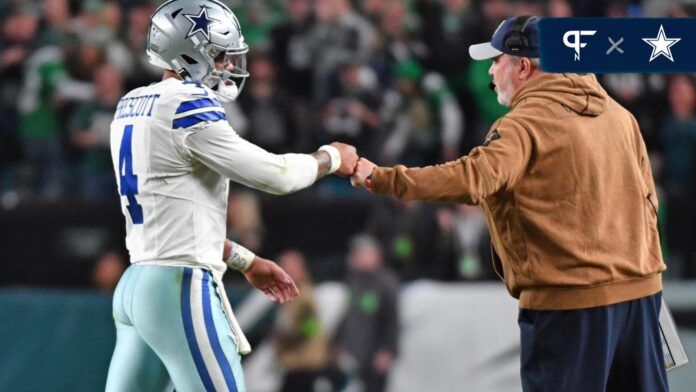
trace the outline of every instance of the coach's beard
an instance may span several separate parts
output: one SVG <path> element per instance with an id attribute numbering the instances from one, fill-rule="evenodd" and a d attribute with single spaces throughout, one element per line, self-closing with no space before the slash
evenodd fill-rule
<path id="1" fill-rule="evenodd" d="M 508 75 L 503 75 L 501 80 L 499 80 L 500 83 L 496 84 L 494 79 L 489 83 L 489 88 L 491 88 L 496 92 L 497 98 L 498 103 L 506 107 L 509 107 L 511 103 L 511 98 L 514 91 L 511 91 L 511 87 Z"/>

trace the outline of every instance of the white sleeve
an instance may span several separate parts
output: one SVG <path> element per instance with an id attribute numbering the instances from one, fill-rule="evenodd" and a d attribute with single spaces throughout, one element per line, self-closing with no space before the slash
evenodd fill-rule
<path id="1" fill-rule="evenodd" d="M 189 132 L 184 136 L 183 145 L 190 155 L 205 165 L 231 180 L 262 191 L 274 194 L 285 194 L 294 192 L 312 185 L 317 177 L 318 163 L 315 158 L 307 154 L 294 154 L 290 153 L 280 155 L 272 154 L 240 137 L 226 121 L 216 121 L 199 130 Z"/>

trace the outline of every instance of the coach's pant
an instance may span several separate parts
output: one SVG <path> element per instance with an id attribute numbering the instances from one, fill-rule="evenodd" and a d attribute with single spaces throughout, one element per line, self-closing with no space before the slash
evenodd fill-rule
<path id="1" fill-rule="evenodd" d="M 618 304 L 585 309 L 564 311 L 546 311 L 520 310 L 518 322 L 521 330 L 521 372 L 524 392 L 538 391 L 591 392 L 615 391 L 638 392 L 657 392 L 668 391 L 668 387 L 658 321 L 662 293 L 654 295 Z"/>
<path id="2" fill-rule="evenodd" d="M 117 332 L 117 340 L 109 371 L 106 387 L 106 392 L 155 391 L 171 391 L 174 387 L 177 392 L 222 391 L 240 392 L 245 390 L 240 356 L 237 352 L 231 329 L 225 316 L 210 273 L 201 269 L 181 267 L 143 266 L 135 264 L 128 268 L 121 279 L 114 294 L 113 311 Z"/>

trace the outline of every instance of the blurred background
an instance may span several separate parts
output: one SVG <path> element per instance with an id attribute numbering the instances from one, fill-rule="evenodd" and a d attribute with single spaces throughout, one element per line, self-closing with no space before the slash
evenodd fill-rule
<path id="1" fill-rule="evenodd" d="M 302 297 L 283 309 L 270 304 L 235 272 L 226 274 L 228 292 L 236 312 L 255 349 L 244 361 L 249 391 L 520 391 L 516 306 L 491 268 L 488 233 L 478 207 L 406 203 L 353 190 L 346 179 L 328 178 L 309 189 L 287 197 L 270 196 L 233 184 L 228 209 L 228 238 L 282 264 L 301 285 Z M 103 391 L 115 335 L 111 313 L 111 293 L 128 263 L 124 242 L 124 224 L 109 151 L 109 125 L 119 98 L 132 88 L 161 80 L 161 71 L 149 65 L 144 53 L 150 15 L 161 1 L 115 0 L 4 0 L 0 2 L 0 256 L 0 391 Z M 222 0 L 236 12 L 249 46 L 250 79 L 237 102 L 226 105 L 228 120 L 239 134 L 272 152 L 309 152 L 334 139 L 356 145 L 360 154 L 381 165 L 427 165 L 455 159 L 481 143 L 492 121 L 507 113 L 489 88 L 488 63 L 469 60 L 468 45 L 488 40 L 502 19 L 514 15 L 641 17 L 694 17 L 696 5 L 694 1 L 502 0 Z M 696 76 L 615 74 L 598 76 L 609 93 L 637 117 L 648 148 L 659 191 L 663 253 L 668 266 L 664 296 L 672 309 L 688 354 L 696 354 Z M 673 391 L 691 391 L 696 380 L 688 366 L 669 372 Z"/>

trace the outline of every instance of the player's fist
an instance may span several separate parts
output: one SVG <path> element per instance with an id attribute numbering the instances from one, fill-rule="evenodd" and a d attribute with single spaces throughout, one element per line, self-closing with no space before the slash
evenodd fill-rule
<path id="1" fill-rule="evenodd" d="M 341 164 L 339 168 L 335 173 L 341 176 L 348 176 L 352 175 L 354 171 L 359 158 L 357 154 L 356 148 L 354 146 L 338 142 L 334 142 L 330 144 L 330 145 L 336 148 L 339 152 L 341 156 Z"/>

